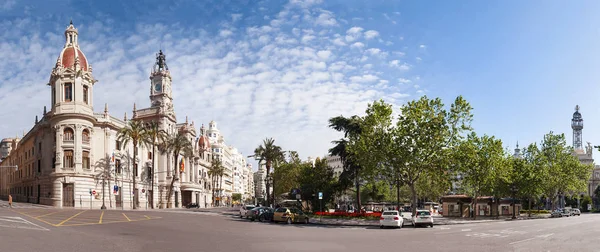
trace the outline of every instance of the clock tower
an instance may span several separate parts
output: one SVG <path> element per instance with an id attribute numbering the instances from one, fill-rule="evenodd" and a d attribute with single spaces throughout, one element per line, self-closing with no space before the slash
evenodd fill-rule
<path id="1" fill-rule="evenodd" d="M 156 57 L 156 62 L 153 68 L 150 76 L 151 84 L 150 101 L 151 99 L 151 107 L 159 107 L 165 111 L 173 111 L 173 103 L 171 83 L 172 83 L 170 72 L 166 63 L 166 58 L 161 49 Z"/>

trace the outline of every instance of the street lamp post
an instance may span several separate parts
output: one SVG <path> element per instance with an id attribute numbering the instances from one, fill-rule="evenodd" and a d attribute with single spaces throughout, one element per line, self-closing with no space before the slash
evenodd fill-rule
<path id="1" fill-rule="evenodd" d="M 515 196 L 518 189 L 515 185 L 512 185 L 510 190 L 511 190 L 513 196 L 512 198 L 513 210 L 512 219 L 516 219 L 516 205 Z"/>

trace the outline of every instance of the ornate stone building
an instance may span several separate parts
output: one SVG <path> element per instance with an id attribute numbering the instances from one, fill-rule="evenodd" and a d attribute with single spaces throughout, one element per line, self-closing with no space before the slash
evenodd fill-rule
<path id="1" fill-rule="evenodd" d="M 158 53 L 156 62 L 150 76 L 150 108 L 137 109 L 133 104 L 133 114 L 131 120 L 146 122 L 154 121 L 169 134 L 184 133 L 193 144 L 194 154 L 189 157 L 180 156 L 176 157 L 159 151 L 155 153 L 155 173 L 152 175 L 152 147 L 139 146 L 135 151 L 131 143 L 126 145 L 118 141 L 118 131 L 128 124 L 127 113 L 122 120 L 112 116 L 106 103 L 103 112 L 95 113 L 93 109 L 94 102 L 93 89 L 96 83 L 91 66 L 78 43 L 78 31 L 71 22 L 65 32 L 65 44 L 51 73 L 48 85 L 51 89 L 50 110 L 45 109 L 40 120 L 36 118 L 34 126 L 20 139 L 12 139 L 6 149 L 8 154 L 0 166 L 17 166 L 19 169 L 0 169 L 0 197 L 7 198 L 10 193 L 16 202 L 30 202 L 58 207 L 99 208 L 104 205 L 108 208 L 127 209 L 132 208 L 135 201 L 140 208 L 150 208 L 149 203 L 159 207 L 181 207 L 191 203 L 198 203 L 201 207 L 210 206 L 212 202 L 211 186 L 208 171 L 213 155 L 222 155 L 221 151 L 213 152 L 221 147 L 215 123 L 211 122 L 208 131 L 202 126 L 198 135 L 193 122 L 177 123 L 173 105 L 172 80 L 163 51 Z M 167 191 L 174 176 L 178 178 L 175 182 L 171 200 L 167 200 Z M 134 178 L 137 182 L 137 189 L 133 189 L 132 182 Z M 155 178 L 155 187 L 151 187 L 151 178 Z M 133 151 L 137 152 L 137 159 L 133 160 Z"/>

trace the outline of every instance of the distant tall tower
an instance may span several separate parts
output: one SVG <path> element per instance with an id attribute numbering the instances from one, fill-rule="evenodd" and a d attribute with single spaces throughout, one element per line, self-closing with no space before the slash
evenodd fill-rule
<path id="1" fill-rule="evenodd" d="M 573 148 L 576 149 L 583 149 L 582 141 L 582 137 L 583 121 L 582 116 L 579 112 L 580 107 L 576 104 L 575 110 L 576 110 L 573 114 L 572 122 L 571 124 L 573 131 Z"/>

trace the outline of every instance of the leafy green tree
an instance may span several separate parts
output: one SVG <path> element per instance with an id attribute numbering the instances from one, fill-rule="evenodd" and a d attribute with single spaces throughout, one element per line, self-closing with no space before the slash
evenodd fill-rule
<path id="1" fill-rule="evenodd" d="M 479 137 L 473 132 L 468 135 L 467 139 L 458 146 L 456 154 L 456 160 L 459 164 L 459 169 L 462 175 L 463 181 L 463 185 L 467 190 L 469 195 L 473 197 L 473 206 L 477 207 L 477 198 L 492 186 L 496 174 L 496 170 L 503 168 L 503 164 L 504 152 L 501 140 L 486 135 Z M 476 218 L 476 213 L 472 218 Z M 476 207 L 474 210 L 477 211 Z"/>
<path id="2" fill-rule="evenodd" d="M 137 162 L 138 146 L 144 146 L 147 144 L 144 124 L 142 122 L 134 120 L 129 120 L 127 126 L 118 131 L 117 138 L 125 147 L 130 141 L 133 145 L 133 161 L 134 163 L 132 171 L 133 191 L 137 190 L 137 177 L 138 169 Z M 137 209 L 139 202 L 139 193 L 134 193 L 134 200 L 133 209 Z"/>
<path id="3" fill-rule="evenodd" d="M 240 193 L 233 193 L 232 196 L 232 201 L 234 201 L 241 202 L 242 196 L 242 194 Z"/>
<path id="4" fill-rule="evenodd" d="M 317 159 L 313 168 L 312 164 L 305 162 L 301 164 L 301 175 L 299 180 L 302 199 L 310 201 L 313 210 L 318 208 L 319 205 L 318 192 L 323 192 L 322 206 L 324 210 L 327 205 L 331 203 L 334 198 L 335 192 L 335 182 L 333 169 L 328 166 L 326 159 Z"/>
<path id="5" fill-rule="evenodd" d="M 464 137 L 464 132 L 472 130 L 470 124 L 472 120 L 471 105 L 459 95 L 447 111 L 440 98 L 430 99 L 423 95 L 419 100 L 411 101 L 402 106 L 400 116 L 394 129 L 390 131 L 391 148 L 388 154 L 388 161 L 389 169 L 395 170 L 402 182 L 410 188 L 411 194 L 411 204 L 415 215 L 418 196 L 417 191 L 417 184 L 425 176 L 435 173 L 450 173 L 452 164 L 453 152 Z"/>
<path id="6" fill-rule="evenodd" d="M 544 160 L 539 149 L 535 143 L 534 143 L 525 148 L 521 157 L 511 157 L 512 166 L 508 174 L 508 184 L 516 186 L 517 192 L 517 196 L 523 198 L 528 198 L 528 208 L 530 211 L 532 207 L 532 201 L 539 198 L 543 192 L 541 185 L 543 183 L 544 175 L 544 168 L 543 170 Z M 527 212 L 531 216 L 531 211 Z"/>
<path id="7" fill-rule="evenodd" d="M 349 141 L 348 150 L 354 154 L 353 159 L 361 168 L 361 178 L 370 181 L 381 180 L 381 172 L 378 171 L 384 168 L 389 147 L 389 132 L 391 128 L 393 111 L 391 105 L 386 103 L 382 100 L 380 100 L 368 105 L 365 116 L 361 118 L 360 123 L 361 132 L 357 135 L 350 136 Z"/>
<path id="8" fill-rule="evenodd" d="M 361 205 L 361 193 L 360 193 L 362 174 L 362 168 L 356 160 L 356 155 L 349 150 L 350 140 L 360 136 L 361 130 L 360 125 L 362 120 L 359 116 L 355 115 L 350 117 L 337 116 L 329 119 L 329 127 L 344 133 L 344 137 L 338 140 L 333 141 L 334 147 L 328 150 L 331 156 L 339 156 L 343 165 L 343 170 L 338 179 L 336 186 L 336 193 L 344 193 L 351 187 L 355 187 L 355 197 L 358 208 L 360 209 Z"/>
<path id="9" fill-rule="evenodd" d="M 299 180 L 301 173 L 302 163 L 299 157 L 297 152 L 293 151 L 289 151 L 289 157 L 287 161 L 282 161 L 278 166 L 273 172 L 273 179 L 279 182 L 274 185 L 274 194 L 279 195 L 291 192 L 291 190 L 295 188 L 300 188 Z"/>
<path id="10" fill-rule="evenodd" d="M 573 149 L 566 144 L 566 140 L 564 134 L 554 134 L 552 131 L 545 135 L 540 145 L 540 153 L 544 162 L 543 167 L 544 171 L 542 181 L 542 187 L 545 195 L 553 199 L 553 206 L 555 205 L 554 199 L 560 194 L 565 195 L 569 193 L 573 194 L 584 191 L 593 167 L 592 165 L 585 165 L 580 162 L 577 157 L 573 155 Z"/>
<path id="11" fill-rule="evenodd" d="M 271 171 L 272 166 L 275 161 L 284 159 L 284 153 L 280 146 L 275 145 L 273 138 L 268 138 L 264 139 L 262 144 L 254 150 L 254 155 L 250 156 L 254 158 L 259 161 L 259 166 L 264 160 L 266 168 L 266 176 L 272 176 Z M 270 191 L 271 185 L 269 180 L 267 179 L 265 184 L 267 197 L 267 202 L 275 206 L 275 198 L 270 196 Z"/>

